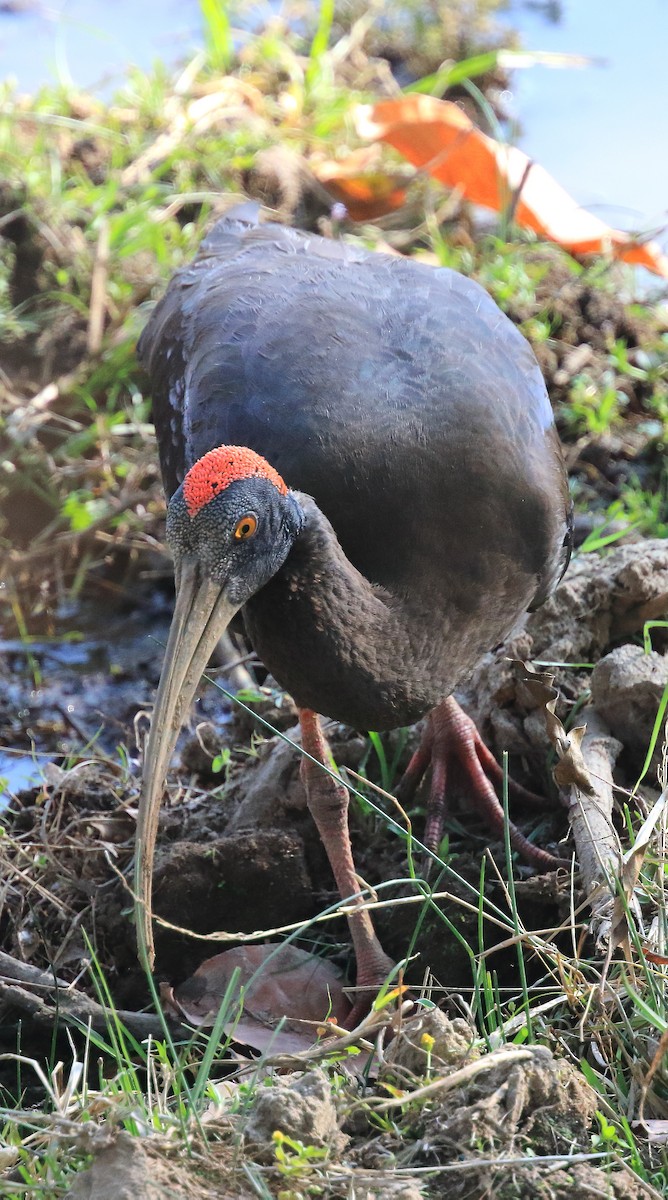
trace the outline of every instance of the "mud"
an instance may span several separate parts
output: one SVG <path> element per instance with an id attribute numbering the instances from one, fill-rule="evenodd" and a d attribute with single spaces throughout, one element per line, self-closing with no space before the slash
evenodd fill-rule
<path id="1" fill-rule="evenodd" d="M 280 830 L 266 830 L 247 834 L 237 834 L 201 843 L 180 841 L 163 851 L 156 862 L 154 900 L 156 915 L 172 924 L 206 934 L 219 930 L 249 932 L 271 928 L 268 918 L 279 926 L 308 920 L 313 914 L 314 887 L 306 866 L 303 840 L 297 836 Z M 162 928 L 155 937 L 160 973 L 174 980 L 195 969 L 201 960 L 203 947 L 186 936 L 179 938 Z"/>
<path id="2" fill-rule="evenodd" d="M 336 1108 L 329 1080 L 322 1071 L 313 1071 L 292 1079 L 277 1081 L 273 1087 L 259 1090 L 244 1128 L 244 1137 L 251 1154 L 255 1151 L 261 1161 L 267 1157 L 271 1162 L 274 1157 L 274 1137 L 276 1129 L 311 1146 L 326 1147 L 331 1153 L 340 1153 L 348 1140 L 340 1131 Z"/>
<path id="3" fill-rule="evenodd" d="M 590 1130 L 599 1099 L 568 1062 L 555 1058 L 546 1047 L 508 1048 L 490 1058 L 470 1059 L 463 1044 L 462 1029 L 438 1030 L 442 1050 L 449 1036 L 449 1045 L 432 1076 L 424 1053 L 421 1062 L 415 1051 L 426 1030 L 424 1015 L 408 1021 L 396 1039 L 381 1075 L 382 1084 L 375 1102 L 381 1112 L 394 1102 L 386 1098 L 401 1095 L 406 1105 L 401 1134 L 395 1123 L 375 1121 L 370 1115 L 375 1101 L 365 1102 L 350 1082 L 343 1082 L 334 1095 L 328 1077 L 321 1070 L 287 1074 L 255 1093 L 246 1115 L 241 1117 L 245 1151 L 253 1161 L 271 1164 L 277 1136 L 287 1135 L 326 1151 L 330 1183 L 323 1188 L 327 1197 L 346 1195 L 345 1185 L 353 1175 L 362 1195 L 388 1197 L 451 1196 L 455 1198 L 494 1195 L 508 1200 L 526 1197 L 564 1197 L 605 1195 L 614 1200 L 634 1196 L 622 1172 L 603 1171 L 594 1163 L 560 1164 L 559 1156 L 588 1152 Z M 533 1164 L 520 1156 L 529 1148 L 536 1158 Z M 398 1156 L 404 1178 L 392 1170 Z M 429 1078 L 437 1081 L 430 1089 Z"/>

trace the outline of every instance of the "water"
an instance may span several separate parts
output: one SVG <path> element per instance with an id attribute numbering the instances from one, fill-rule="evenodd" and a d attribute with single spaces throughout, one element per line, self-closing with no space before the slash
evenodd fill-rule
<path id="1" fill-rule="evenodd" d="M 11 801 L 12 797 L 22 790 L 36 787 L 41 781 L 45 762 L 49 760 L 47 755 L 37 757 L 27 753 L 23 753 L 9 749 L 0 749 L 0 811 Z"/>
<path id="2" fill-rule="evenodd" d="M 664 63 L 668 44 L 668 0 L 554 0 L 550 5 L 531 0 L 511 0 L 507 22 L 519 31 L 525 48 L 587 54 L 605 63 L 581 70 L 535 67 L 514 73 L 510 103 L 522 128 L 518 144 L 549 170 L 579 202 L 613 224 L 638 231 L 664 226 L 668 217 L 668 74 Z M 186 59 L 203 43 L 198 0 L 52 0 L 41 4 L 23 0 L 24 11 L 14 14 L 0 13 L 0 78 L 13 75 L 24 92 L 57 79 L 108 93 L 120 81 L 129 62 L 146 69 L 159 57 L 170 65 Z M 559 19 L 548 20 L 546 12 L 552 11 Z M 659 237 L 668 246 L 665 231 Z"/>
<path id="3" fill-rule="evenodd" d="M 133 722 L 137 711 L 151 702 L 169 629 L 171 600 L 157 591 L 140 600 L 135 614 L 107 612 L 103 637 L 99 631 L 99 605 L 84 606 L 72 617 L 83 634 L 78 641 L 52 639 L 25 644 L 19 639 L 0 639 L 0 730 L 11 745 L 0 747 L 0 815 L 14 794 L 38 785 L 47 762 L 62 764 L 70 749 L 79 752 L 89 744 L 92 753 L 103 752 L 115 758 L 118 745 L 134 746 Z"/>
<path id="4" fill-rule="evenodd" d="M 659 229 L 668 223 L 668 73 L 665 66 L 668 49 L 668 0 L 566 0 L 553 6 L 562 14 L 557 22 L 546 20 L 542 6 L 523 0 L 512 0 L 508 21 L 521 32 L 523 48 L 582 54 L 598 60 L 600 64 L 583 69 L 557 70 L 539 66 L 514 73 L 512 106 L 522 126 L 521 147 L 556 177 L 577 201 L 609 223 L 629 230 Z M 658 238 L 668 247 L 665 227 Z"/>
<path id="5" fill-rule="evenodd" d="M 21 91 L 32 92 L 45 83 L 64 82 L 89 90 L 121 83 L 129 63 L 146 70 L 158 59 L 172 65 L 186 59 L 203 44 L 199 0 L 107 0 L 21 0 L 15 13 L 3 11 L 0 16 L 0 78 L 15 77 Z"/>

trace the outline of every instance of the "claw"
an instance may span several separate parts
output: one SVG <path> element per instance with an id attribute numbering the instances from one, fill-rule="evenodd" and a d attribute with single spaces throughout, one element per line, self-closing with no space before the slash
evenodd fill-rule
<path id="1" fill-rule="evenodd" d="M 447 787 L 450 770 L 455 765 L 464 776 L 468 785 L 467 796 L 471 807 L 478 812 L 497 835 L 503 837 L 505 828 L 505 813 L 492 784 L 502 787 L 503 771 L 481 739 L 474 723 L 462 710 L 453 698 L 449 697 L 431 712 L 421 744 L 412 757 L 401 781 L 397 795 L 402 803 L 412 798 L 430 764 L 432 772 L 425 824 L 424 843 L 434 853 L 440 844 L 448 808 Z M 510 843 L 528 863 L 543 870 L 553 870 L 559 867 L 570 867 L 570 860 L 558 858 L 533 844 L 510 822 Z M 549 808 L 549 802 L 510 780 L 508 789 L 517 799 L 534 807 Z"/>

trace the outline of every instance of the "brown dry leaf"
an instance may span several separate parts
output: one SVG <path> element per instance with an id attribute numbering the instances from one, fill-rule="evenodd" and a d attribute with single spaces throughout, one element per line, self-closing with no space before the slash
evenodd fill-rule
<path id="1" fill-rule="evenodd" d="M 213 1025 L 233 972 L 239 969 L 239 985 L 244 988 L 243 1013 L 235 1025 L 233 1010 L 224 1031 L 233 1035 L 235 1040 L 262 1051 L 270 1047 L 273 1053 L 293 1054 L 308 1048 L 317 1039 L 311 1023 L 324 1024 L 333 1017 L 338 1025 L 345 1021 L 351 1010 L 351 1005 L 343 991 L 340 972 L 329 962 L 290 945 L 274 943 L 260 946 L 250 945 L 234 948 L 205 960 L 192 977 L 173 989 L 163 986 L 162 995 L 165 1006 L 181 1018 L 198 1027 L 209 1027 Z"/>
<path id="2" fill-rule="evenodd" d="M 640 242 L 632 236 L 611 227 L 578 205 L 547 171 L 518 149 L 505 145 L 482 133 L 456 104 L 426 95 L 414 94 L 368 106 L 357 106 L 356 125 L 360 136 L 389 143 L 418 168 L 422 168 L 449 188 L 458 189 L 467 200 L 497 211 L 513 209 L 515 221 L 576 254 L 608 253 L 616 258 L 645 267 L 656 274 L 668 278 L 668 259 L 655 242 Z"/>
<path id="3" fill-rule="evenodd" d="M 643 949 L 643 954 L 647 961 L 657 965 L 668 965 L 668 956 L 654 952 L 645 946 Z"/>
<path id="4" fill-rule="evenodd" d="M 650 1085 L 654 1076 L 659 1068 L 663 1066 L 668 1049 L 668 1030 L 664 1030 L 642 1083 L 641 1096 L 639 1111 L 639 1120 L 643 1122 L 644 1112 L 644 1107 Z M 668 1141 L 668 1121 L 648 1121 L 643 1123 L 648 1126 L 653 1125 L 659 1125 L 665 1127 L 662 1136 L 650 1140 Z"/>
<path id="5" fill-rule="evenodd" d="M 624 949 L 629 961 L 631 957 L 627 910 L 634 900 L 634 891 L 638 881 L 641 868 L 655 828 L 661 818 L 668 803 L 668 789 L 665 789 L 656 801 L 641 827 L 633 845 L 624 855 L 620 881 L 623 889 L 615 898 L 610 937 L 612 947 L 619 945 Z"/>
<path id="6" fill-rule="evenodd" d="M 668 1120 L 654 1119 L 637 1120 L 631 1123 L 631 1128 L 642 1136 L 646 1136 L 648 1141 L 654 1144 L 664 1144 L 668 1143 Z"/>
<path id="7" fill-rule="evenodd" d="M 316 163 L 311 161 L 310 166 L 318 180 L 334 199 L 344 204 L 351 219 L 360 222 L 384 216 L 402 207 L 406 200 L 406 176 L 389 174 L 380 167 L 375 147 L 355 150 L 342 162 L 327 160 Z"/>
<path id="8" fill-rule="evenodd" d="M 560 788 L 576 787 L 588 795 L 593 795 L 594 791 L 581 750 L 582 740 L 586 731 L 586 726 L 575 727 L 568 733 L 554 711 L 559 694 L 553 685 L 554 675 L 548 672 L 536 672 L 526 663 L 520 660 L 512 660 L 515 667 L 520 671 L 522 682 L 538 708 L 543 706 L 547 734 L 558 756 L 558 762 L 553 772 L 555 781 Z"/>
<path id="9" fill-rule="evenodd" d="M 563 730 L 566 741 L 563 757 L 559 761 L 554 769 L 553 774 L 555 781 L 559 787 L 575 786 L 585 793 L 592 794 L 594 790 L 591 783 L 581 749 L 582 741 L 586 731 L 586 726 L 579 726 L 573 728 L 567 736 Z M 562 724 L 551 709 L 550 714 L 555 722 Z"/>

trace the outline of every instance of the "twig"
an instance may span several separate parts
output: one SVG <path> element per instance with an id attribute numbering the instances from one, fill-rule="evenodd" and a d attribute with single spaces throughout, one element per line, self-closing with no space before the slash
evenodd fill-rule
<path id="1" fill-rule="evenodd" d="M 0 951 L 0 997 L 28 1013 L 39 1023 L 51 1026 L 60 1018 L 78 1026 L 90 1024 L 93 1029 L 104 1033 L 112 1022 L 119 1021 L 138 1039 L 164 1037 L 164 1025 L 158 1016 L 129 1010 L 109 1010 L 49 973 Z M 38 993 L 45 993 L 54 999 L 45 999 Z"/>
<path id="2" fill-rule="evenodd" d="M 577 857 L 585 890 L 590 900 L 592 916 L 591 927 L 598 946 L 604 946 L 607 942 L 616 891 L 616 880 L 621 871 L 622 851 L 612 822 L 613 800 L 613 767 L 622 748 L 621 743 L 611 735 L 605 723 L 593 706 L 587 706 L 581 715 L 587 727 L 580 747 L 591 788 L 587 793 L 573 782 L 566 795 L 566 803 L 577 852 Z"/>
<path id="3" fill-rule="evenodd" d="M 592 913 L 591 927 L 599 950 L 609 950 L 614 907 L 617 894 L 617 880 L 621 875 L 623 855 L 612 821 L 613 793 L 613 769 L 622 745 L 611 734 L 594 706 L 590 705 L 580 713 L 587 722 L 567 732 L 555 711 L 558 693 L 554 687 L 554 675 L 548 672 L 536 672 L 529 664 L 514 660 L 528 694 L 543 710 L 547 734 L 556 752 L 558 760 L 553 775 L 568 808 L 583 882 Z"/>
<path id="4" fill-rule="evenodd" d="M 100 229 L 91 279 L 90 309 L 87 336 L 87 350 L 89 355 L 96 355 L 101 349 L 106 310 L 109 255 L 109 224 L 107 220 L 103 219 Z"/>
<path id="5" fill-rule="evenodd" d="M 451 1091 L 468 1083 L 482 1073 L 500 1066 L 511 1066 L 534 1058 L 532 1049 L 507 1046 L 490 1053 L 443 1077 L 432 1081 L 402 1096 L 376 1102 L 374 1098 L 367 1099 L 367 1103 L 373 1105 L 374 1111 L 381 1112 L 417 1101 L 421 1101 L 437 1094 Z"/>

